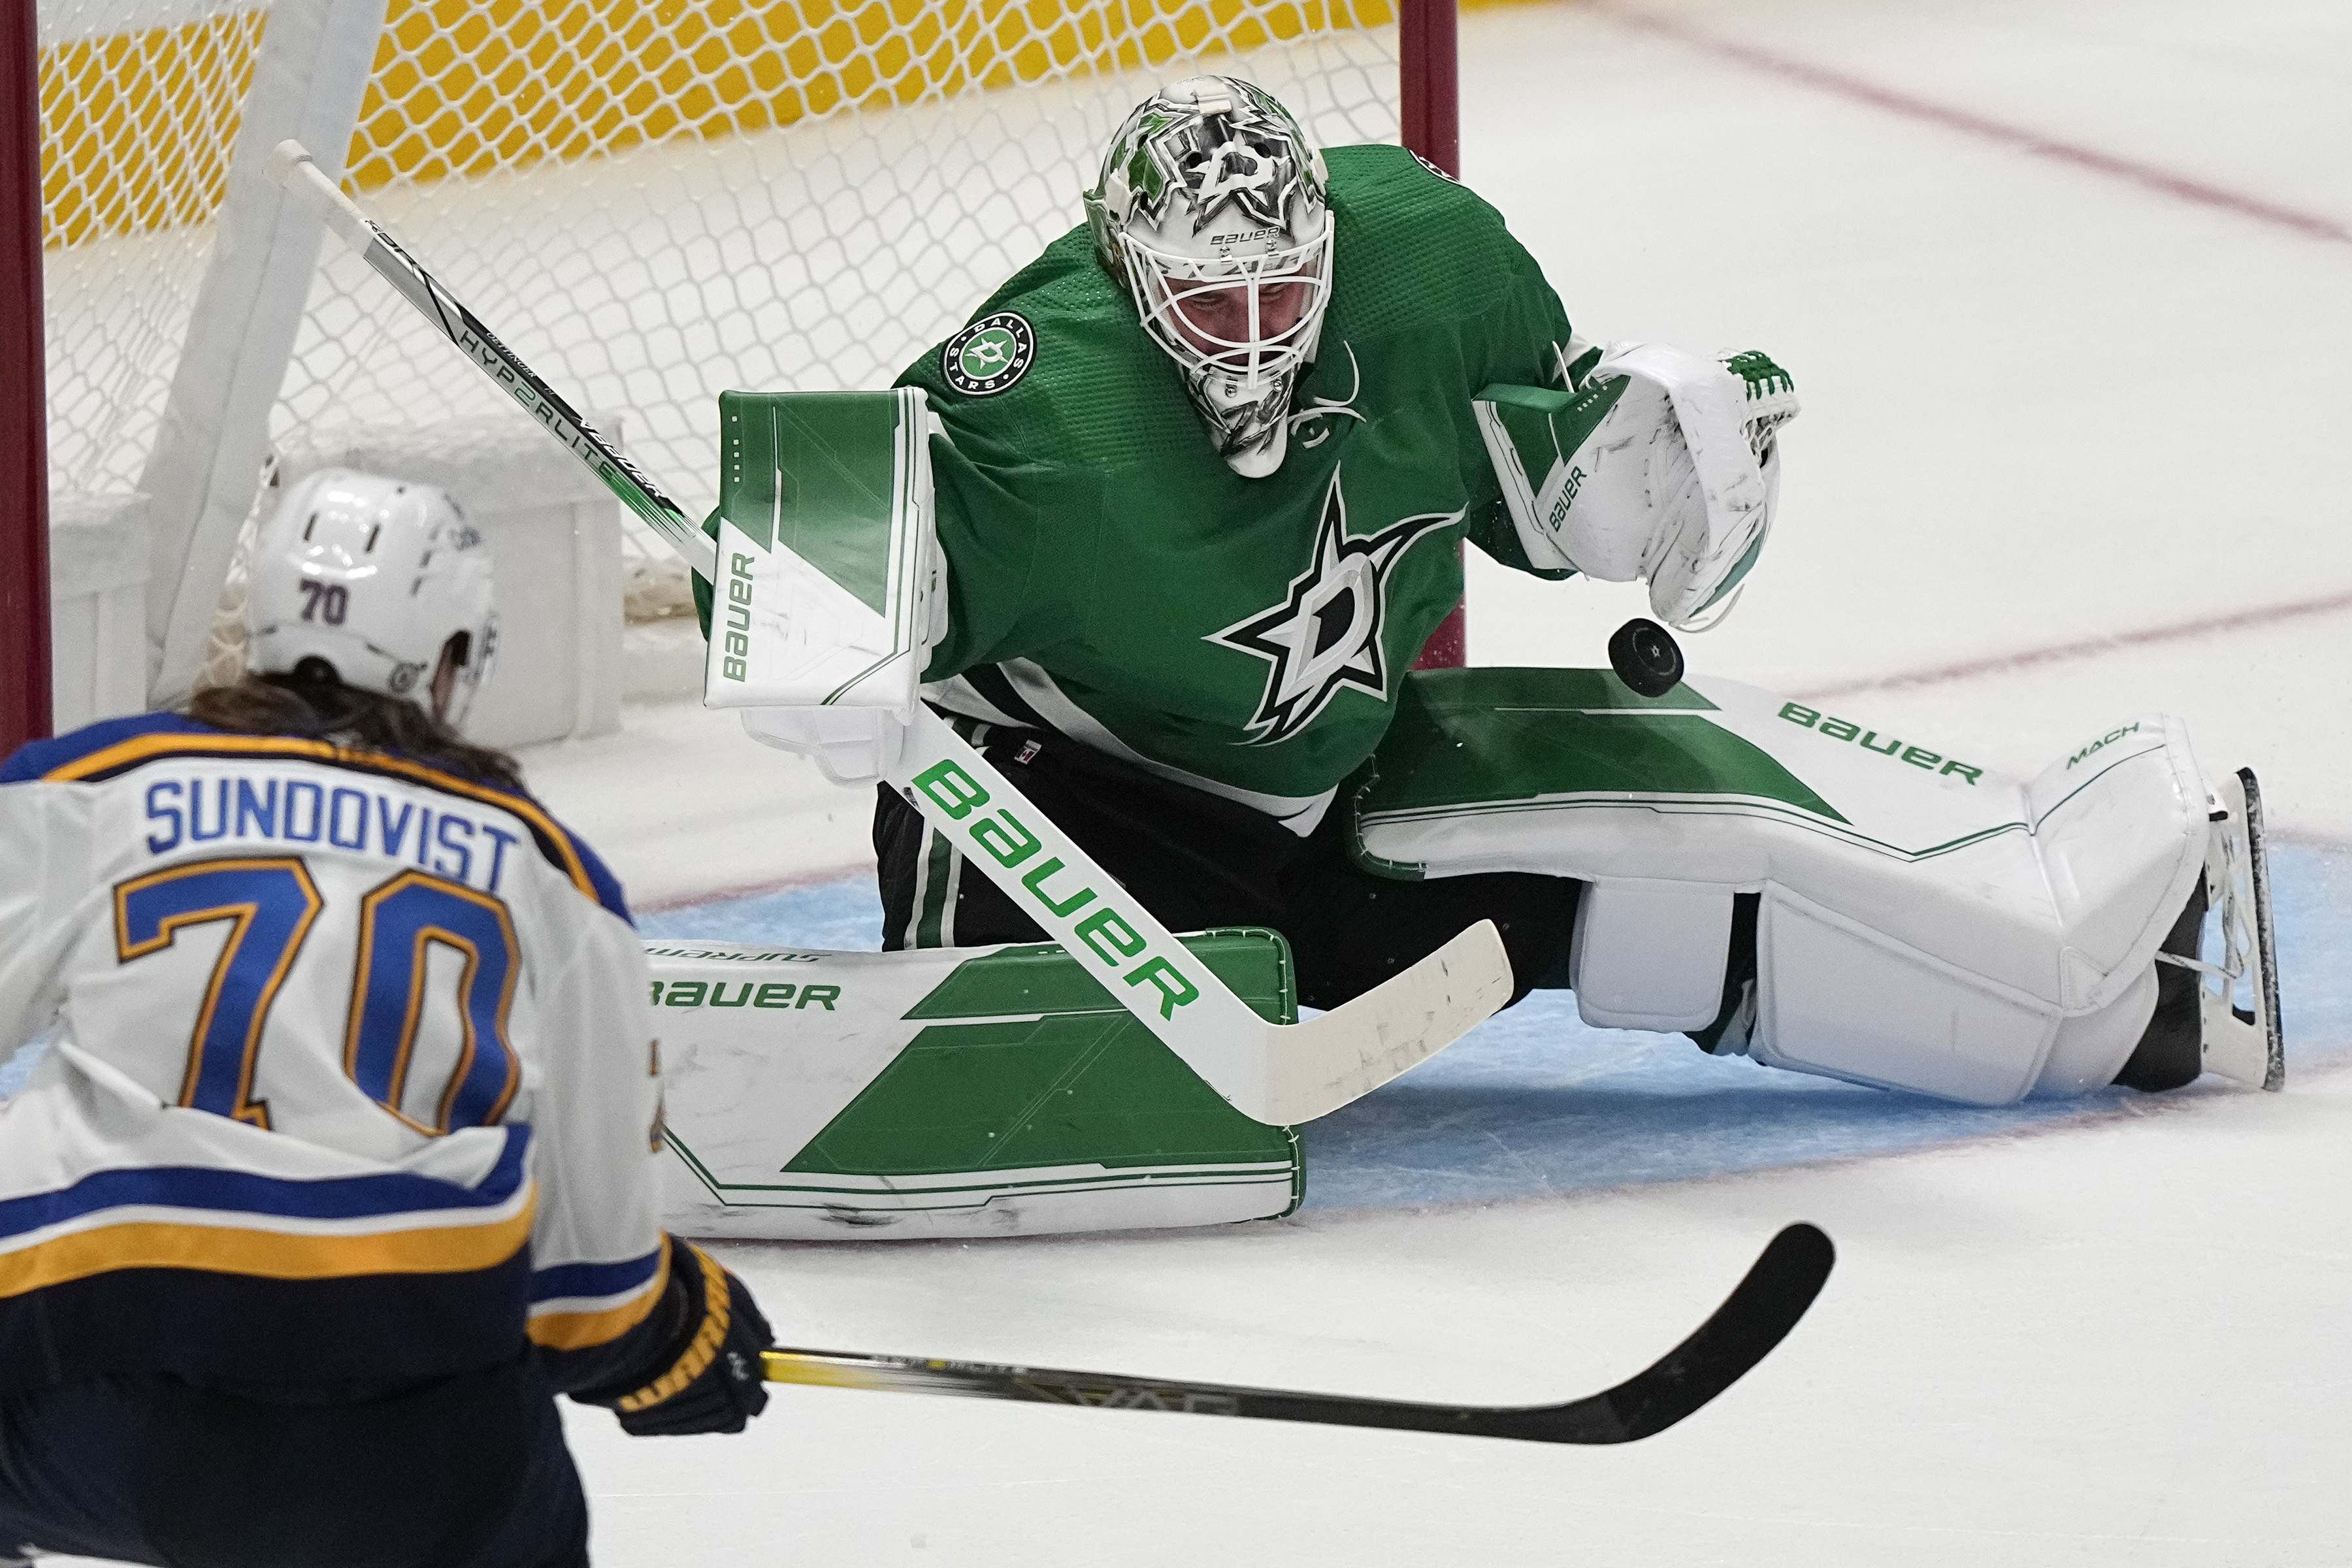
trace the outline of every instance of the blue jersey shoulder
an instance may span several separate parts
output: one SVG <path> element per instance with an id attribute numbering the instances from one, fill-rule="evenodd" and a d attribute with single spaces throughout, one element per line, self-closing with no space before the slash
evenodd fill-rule
<path id="1" fill-rule="evenodd" d="M 58 737 L 29 742 L 18 747 L 0 766 L 0 784 L 37 780 L 89 755 L 145 734 L 210 733 L 207 727 L 184 716 L 167 711 L 101 720 Z"/>
<path id="2" fill-rule="evenodd" d="M 0 784 L 29 782 L 61 774 L 76 778 L 102 776 L 76 765 L 131 742 L 156 737 L 162 743 L 128 753 L 119 765 L 129 768 L 159 756 L 205 752 L 215 742 L 243 752 L 258 742 L 297 742 L 314 752 L 323 749 L 295 736 L 254 737 L 223 731 L 175 712 L 155 712 L 95 721 L 61 737 L 26 742 L 0 764 Z M 390 771 L 411 781 L 510 808 L 530 826 L 542 856 L 611 913 L 634 924 L 620 883 L 596 853 L 529 794 L 457 773 L 418 759 L 339 748 L 310 760 L 362 772 Z"/>

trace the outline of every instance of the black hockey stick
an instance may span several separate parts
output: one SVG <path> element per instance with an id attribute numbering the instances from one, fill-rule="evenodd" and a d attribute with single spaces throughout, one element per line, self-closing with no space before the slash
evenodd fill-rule
<path id="1" fill-rule="evenodd" d="M 1750 1370 L 1790 1331 L 1823 1286 L 1834 1262 L 1833 1246 L 1822 1230 L 1801 1222 L 1778 1234 L 1729 1297 L 1692 1335 L 1654 1365 L 1605 1392 L 1559 1405 L 1533 1406 L 1457 1406 L 1189 1382 L 1146 1381 L 1108 1374 L 846 1352 L 782 1350 L 764 1352 L 763 1375 L 772 1382 L 1130 1409 L 1143 1409 L 1590 1445 L 1628 1443 L 1665 1430 L 1705 1405 Z"/>

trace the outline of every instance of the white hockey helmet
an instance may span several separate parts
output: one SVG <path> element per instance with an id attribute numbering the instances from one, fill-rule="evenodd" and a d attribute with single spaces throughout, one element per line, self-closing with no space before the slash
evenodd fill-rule
<path id="1" fill-rule="evenodd" d="M 405 699 L 457 729 L 491 668 L 498 642 L 491 563 L 479 535 L 444 492 L 434 487 L 344 469 L 328 469 L 307 478 L 289 493 L 259 533 L 249 564 L 246 615 L 254 669 L 266 673 L 290 672 L 309 658 L 325 660 L 344 685 Z M 448 690 L 437 714 L 434 688 L 446 660 Z"/>
<path id="2" fill-rule="evenodd" d="M 1313 358 L 1332 281 L 1332 226 L 1324 162 L 1287 109 L 1256 85 L 1230 77 L 1203 76 L 1175 83 L 1136 108 L 1111 140 L 1097 186 L 1084 196 L 1098 257 L 1129 291 L 1147 332 L 1176 362 L 1228 465 L 1246 478 L 1275 473 L 1285 457 L 1291 399 L 1300 367 Z"/>

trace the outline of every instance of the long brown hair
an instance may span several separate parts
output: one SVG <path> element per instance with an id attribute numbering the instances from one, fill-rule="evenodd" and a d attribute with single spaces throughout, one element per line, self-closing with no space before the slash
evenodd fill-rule
<path id="1" fill-rule="evenodd" d="M 343 685 L 325 660 L 310 658 L 286 673 L 247 672 L 236 683 L 197 691 L 184 708 L 187 717 L 215 729 L 237 733 L 298 736 L 359 749 L 393 753 L 520 793 L 523 788 L 520 765 L 506 753 L 467 742 L 452 729 L 410 700 Z"/>

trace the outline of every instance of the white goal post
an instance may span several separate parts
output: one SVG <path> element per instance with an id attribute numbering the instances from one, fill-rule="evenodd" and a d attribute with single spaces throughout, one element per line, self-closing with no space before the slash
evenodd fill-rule
<path id="1" fill-rule="evenodd" d="M 29 200 L 5 174 L 37 114 L 44 354 L 6 366 L 18 387 L 47 384 L 47 519 L 37 486 L 0 502 L 0 550 L 12 565 L 57 542 L 49 611 L 79 639 L 56 670 L 61 722 L 184 696 L 198 679 L 271 462 L 294 450 L 386 450 L 389 432 L 460 429 L 541 439 L 371 275 L 267 181 L 266 154 L 289 135 L 434 261 L 436 271 L 593 416 L 618 414 L 626 452 L 676 484 L 691 516 L 713 499 L 719 390 L 881 386 L 1080 214 L 1076 196 L 1117 119 L 1156 81 L 1203 68 L 1254 76 L 1291 103 L 1324 142 L 1401 140 L 1445 167 L 1454 164 L 1453 0 L 37 0 L 34 58 L 0 49 L 0 101 L 26 110 L 1 121 L 0 200 Z M 649 538 L 625 542 L 624 582 L 643 610 L 675 609 L 679 584 Z M 0 621 L 0 663 L 26 691 L 47 681 L 47 634 L 15 614 Z M 47 727 L 47 691 L 16 700 L 0 703 L 0 751 Z"/>

